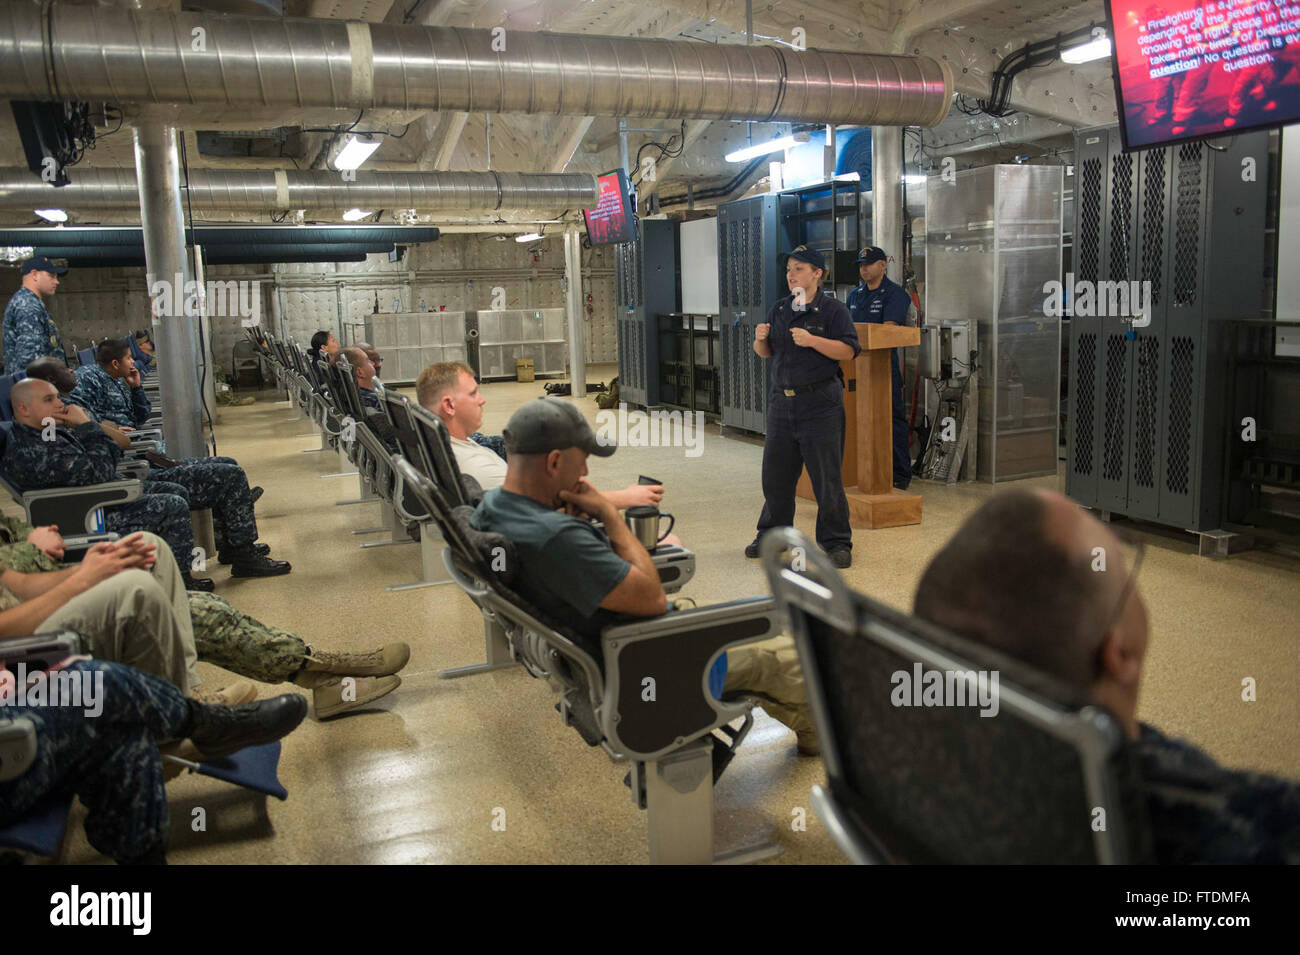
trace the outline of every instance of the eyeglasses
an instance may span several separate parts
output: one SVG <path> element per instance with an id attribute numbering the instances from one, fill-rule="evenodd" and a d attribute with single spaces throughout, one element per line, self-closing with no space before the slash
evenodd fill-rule
<path id="1" fill-rule="evenodd" d="M 1119 620 L 1130 596 L 1135 588 L 1137 575 L 1143 561 L 1145 550 L 1145 543 L 1132 537 L 1124 531 L 1116 529 L 1114 532 L 1120 543 L 1120 555 L 1128 572 L 1115 609 L 1108 621 L 1104 632 L 1109 632 Z"/>

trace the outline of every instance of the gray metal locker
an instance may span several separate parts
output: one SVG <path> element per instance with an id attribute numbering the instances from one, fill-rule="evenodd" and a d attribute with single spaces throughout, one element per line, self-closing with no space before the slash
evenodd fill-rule
<path id="1" fill-rule="evenodd" d="M 1195 531 L 1217 528 L 1225 431 L 1225 355 L 1221 321 L 1257 317 L 1256 301 L 1244 293 L 1265 282 L 1265 223 L 1269 156 L 1266 132 L 1124 154 L 1116 127 L 1080 131 L 1076 135 L 1076 282 L 1150 282 L 1150 326 L 1140 329 L 1121 317 L 1072 317 L 1066 493 L 1087 506 Z"/>
<path id="2" fill-rule="evenodd" d="M 638 240 L 615 247 L 615 260 L 620 400 L 630 404 L 653 406 L 659 403 L 658 314 L 680 312 L 680 286 L 678 264 L 678 225 L 674 220 L 643 220 L 638 221 Z"/>
<path id="3" fill-rule="evenodd" d="M 767 315 L 784 292 L 784 277 L 777 265 L 777 256 L 786 245 L 780 223 L 778 197 L 771 194 L 727 203 L 718 207 L 718 240 L 720 335 L 719 375 L 722 424 L 762 434 L 766 432 L 766 415 L 771 363 L 753 353 L 754 326 L 766 321 Z"/>

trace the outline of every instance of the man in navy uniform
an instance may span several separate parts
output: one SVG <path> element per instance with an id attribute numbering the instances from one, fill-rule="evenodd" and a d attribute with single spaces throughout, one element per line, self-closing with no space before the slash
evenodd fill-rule
<path id="1" fill-rule="evenodd" d="M 841 477 L 846 425 L 840 361 L 857 357 L 861 349 L 848 307 L 819 289 L 826 270 L 822 254 L 801 245 L 781 258 L 791 294 L 778 301 L 763 324 L 756 325 L 753 347 L 758 356 L 771 358 L 771 382 L 762 470 L 765 503 L 758 522 L 756 539 L 744 550 L 747 557 L 758 558 L 758 540 L 768 528 L 793 525 L 797 480 L 806 464 L 818 506 L 816 540 L 838 568 L 850 567 L 852 542 L 848 504 Z"/>
<path id="2" fill-rule="evenodd" d="M 53 295 L 58 288 L 60 277 L 66 274 L 69 269 L 54 264 L 47 257 L 37 256 L 26 261 L 21 265 L 22 286 L 11 298 L 4 312 L 3 325 L 4 374 L 8 374 L 24 370 L 29 363 L 42 356 L 53 356 L 66 364 L 66 356 L 56 327 L 45 307 L 43 300 Z"/>
<path id="3" fill-rule="evenodd" d="M 880 247 L 868 247 L 861 250 L 858 260 L 861 283 L 849 293 L 847 304 L 855 323 L 880 323 L 907 326 L 911 300 L 904 289 L 887 278 L 887 255 Z M 894 348 L 891 352 L 893 411 L 893 484 L 903 491 L 909 486 L 911 475 L 909 429 L 905 411 L 900 349 Z"/>

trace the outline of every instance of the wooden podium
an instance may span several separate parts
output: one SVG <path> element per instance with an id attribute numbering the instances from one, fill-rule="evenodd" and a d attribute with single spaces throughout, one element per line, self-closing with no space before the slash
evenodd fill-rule
<path id="1" fill-rule="evenodd" d="M 922 497 L 918 494 L 900 491 L 893 487 L 892 437 L 891 348 L 920 345 L 919 328 L 871 323 L 855 323 L 862 351 L 857 359 L 840 362 L 846 381 L 846 436 L 842 475 L 848 501 L 852 526 L 873 529 L 921 523 L 922 518 Z M 810 481 L 805 468 L 797 485 L 798 496 L 814 500 Z"/>

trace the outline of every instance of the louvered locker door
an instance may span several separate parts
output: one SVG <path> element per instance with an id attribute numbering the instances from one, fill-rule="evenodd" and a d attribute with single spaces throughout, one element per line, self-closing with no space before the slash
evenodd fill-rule
<path id="1" fill-rule="evenodd" d="M 1170 168 L 1173 150 L 1162 148 L 1141 152 L 1137 270 L 1137 280 L 1150 284 L 1151 325 L 1133 329 L 1134 375 L 1131 397 L 1129 514 L 1155 520 L 1159 513 L 1159 480 L 1162 444 L 1160 427 L 1165 401 L 1165 390 L 1162 385 L 1164 338 L 1168 312 L 1168 250 L 1171 237 L 1170 199 L 1171 195 Z"/>
<path id="2" fill-rule="evenodd" d="M 1101 389 L 1100 448 L 1097 501 L 1100 508 L 1126 514 L 1129 506 L 1130 445 L 1134 359 L 1128 338 L 1130 323 L 1121 317 L 1106 315 L 1099 320 Z M 1136 154 L 1123 152 L 1120 137 L 1109 136 L 1106 169 L 1106 229 L 1103 235 L 1103 260 L 1100 268 L 1102 281 L 1128 283 L 1135 277 L 1137 256 L 1138 158 Z M 1100 311 L 1102 295 L 1098 286 L 1095 304 Z"/>
<path id="3" fill-rule="evenodd" d="M 1067 447 L 1066 493 L 1086 506 L 1096 506 L 1100 455 L 1097 438 L 1101 418 L 1102 372 L 1100 359 L 1100 324 L 1099 319 L 1072 317 L 1070 324 L 1070 382 Z M 1105 214 L 1109 133 L 1105 129 L 1080 133 L 1076 141 L 1076 186 L 1074 235 L 1076 247 L 1074 267 L 1076 280 L 1095 282 L 1100 278 Z"/>
<path id="4" fill-rule="evenodd" d="M 1159 501 L 1157 519 L 1173 526 L 1190 527 L 1195 523 L 1196 455 L 1198 443 L 1197 397 L 1203 389 L 1204 298 L 1205 224 L 1208 181 L 1208 149 L 1200 142 L 1171 147 L 1171 234 L 1172 249 L 1167 318 L 1161 340 L 1161 453 L 1157 468 Z"/>

